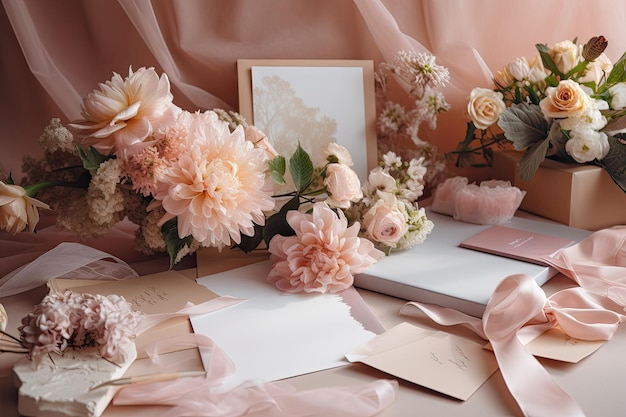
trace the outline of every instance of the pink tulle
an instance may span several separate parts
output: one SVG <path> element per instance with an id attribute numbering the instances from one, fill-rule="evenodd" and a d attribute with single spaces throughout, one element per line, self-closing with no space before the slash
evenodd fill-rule
<path id="1" fill-rule="evenodd" d="M 513 186 L 507 181 L 493 180 L 480 182 L 480 185 L 468 184 L 468 179 L 464 177 L 454 177 L 448 179 L 439 185 L 434 194 L 434 198 L 431 207 L 432 211 L 452 216 L 457 220 L 465 222 L 485 225 L 506 223 L 513 217 L 526 192 Z"/>

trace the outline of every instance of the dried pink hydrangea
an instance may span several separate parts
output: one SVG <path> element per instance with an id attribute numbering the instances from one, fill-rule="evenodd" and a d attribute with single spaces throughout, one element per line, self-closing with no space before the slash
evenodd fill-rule
<path id="1" fill-rule="evenodd" d="M 55 293 L 45 296 L 41 303 L 35 306 L 34 310 L 22 319 L 22 325 L 19 329 L 22 345 L 28 349 L 30 357 L 35 360 L 43 354 L 54 353 L 60 354 L 69 347 L 74 348 L 96 347 L 102 357 L 113 362 L 122 362 L 126 359 L 123 347 L 134 339 L 136 329 L 142 317 L 141 313 L 132 310 L 131 306 L 123 297 L 115 295 L 103 296 L 77 293 L 70 290 L 63 293 Z"/>

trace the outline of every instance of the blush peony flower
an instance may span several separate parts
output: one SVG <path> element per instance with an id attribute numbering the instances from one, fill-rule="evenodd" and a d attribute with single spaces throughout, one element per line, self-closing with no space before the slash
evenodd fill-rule
<path id="1" fill-rule="evenodd" d="M 111 152 L 119 156 L 138 153 L 152 142 L 152 135 L 155 130 L 173 120 L 180 111 L 172 102 L 173 98 L 167 74 L 162 74 L 160 78 L 153 68 L 142 68 L 134 72 L 130 67 L 128 77 L 124 78 L 116 73 L 110 81 L 100 85 L 100 89 L 94 91 L 84 98 L 81 108 L 82 119 L 75 121 L 69 125 L 73 130 L 76 137 L 83 140 L 83 144 L 94 146 L 100 153 L 107 154 Z"/>
<path id="2" fill-rule="evenodd" d="M 27 229 L 33 232 L 39 220 L 39 215 L 38 208 L 50 209 L 48 205 L 27 195 L 26 190 L 22 187 L 17 185 L 4 183 L 0 180 L 0 228 L 14 234 L 21 232 Z"/>
<path id="3" fill-rule="evenodd" d="M 312 214 L 292 210 L 287 213 L 287 221 L 295 232 L 294 236 L 275 235 L 270 242 L 269 249 L 270 257 L 273 267 L 268 277 L 268 281 L 272 282 L 281 290 L 287 292 L 329 292 L 334 293 L 348 288 L 353 284 L 354 274 L 362 273 L 370 266 L 384 257 L 384 253 L 376 249 L 371 241 L 358 236 L 360 224 L 356 223 L 349 227 L 346 217 L 340 210 L 337 214 L 324 203 L 314 203 Z"/>
<path id="4" fill-rule="evenodd" d="M 267 159 L 265 151 L 246 141 L 242 126 L 231 133 L 226 122 L 220 120 L 214 112 L 209 111 L 204 113 L 194 113 L 182 112 L 177 122 L 185 125 L 188 133 L 186 146 L 188 150 L 173 162 L 162 179 L 155 197 L 167 212 L 160 224 L 174 217 L 178 216 L 178 231 L 180 239 L 191 235 L 203 246 L 227 246 L 234 242 L 241 243 L 241 233 L 252 236 L 254 232 L 254 224 L 263 225 L 265 220 L 264 211 L 274 209 L 274 202 L 269 191 L 264 188 Z"/>

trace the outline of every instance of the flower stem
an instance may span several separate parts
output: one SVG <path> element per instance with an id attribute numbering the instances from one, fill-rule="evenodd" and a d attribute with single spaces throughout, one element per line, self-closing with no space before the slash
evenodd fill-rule
<path id="1" fill-rule="evenodd" d="M 29 197 L 35 197 L 39 191 L 45 188 L 57 186 L 72 188 L 84 188 L 84 186 L 77 182 L 59 181 L 47 181 L 23 187 Z"/>

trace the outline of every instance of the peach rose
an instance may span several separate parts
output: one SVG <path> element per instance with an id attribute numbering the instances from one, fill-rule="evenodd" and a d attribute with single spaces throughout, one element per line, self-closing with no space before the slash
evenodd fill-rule
<path id="1" fill-rule="evenodd" d="M 30 231 L 34 231 L 35 227 L 39 220 L 39 215 L 38 208 L 50 209 L 48 205 L 27 195 L 26 190 L 22 187 L 17 185 L 9 184 L 0 181 L 0 229 L 4 229 L 13 234 L 24 231 L 28 228 Z"/>
<path id="2" fill-rule="evenodd" d="M 358 202 L 363 196 L 360 181 L 357 174 L 348 166 L 343 164 L 331 163 L 326 167 L 326 176 L 324 180 L 324 184 L 327 188 L 330 194 L 327 203 L 331 206 L 341 208 L 349 208 L 352 202 Z"/>
<path id="3" fill-rule="evenodd" d="M 505 111 L 506 107 L 501 93 L 485 88 L 474 88 L 471 92 L 467 110 L 470 119 L 478 129 L 486 129 L 496 123 L 500 115 Z"/>
<path id="4" fill-rule="evenodd" d="M 555 87 L 548 87 L 545 92 L 547 96 L 540 101 L 540 106 L 545 116 L 552 118 L 566 118 L 583 111 L 594 103 L 578 83 L 572 80 L 563 80 Z"/>
<path id="5" fill-rule="evenodd" d="M 380 243 L 389 247 L 394 248 L 408 230 L 407 220 L 405 215 L 405 211 L 399 208 L 398 203 L 393 195 L 389 194 L 387 198 L 381 198 L 366 212 L 363 218 L 363 225 L 366 231 L 367 236 L 376 242 Z"/>

